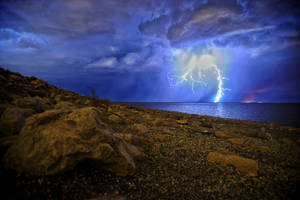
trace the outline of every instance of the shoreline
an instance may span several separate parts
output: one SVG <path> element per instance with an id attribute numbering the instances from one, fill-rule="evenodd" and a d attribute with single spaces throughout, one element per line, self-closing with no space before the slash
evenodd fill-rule
<path id="1" fill-rule="evenodd" d="M 277 112 L 277 117 L 270 118 L 270 114 L 269 114 L 264 117 L 258 114 L 247 116 L 239 114 L 235 114 L 234 116 L 226 116 L 226 112 L 222 114 L 212 114 L 218 112 L 217 108 L 211 108 L 205 111 L 200 111 L 202 110 L 196 111 L 181 107 L 182 105 L 187 106 L 196 104 L 200 104 L 198 108 L 202 108 L 201 104 L 214 106 L 214 104 L 224 105 L 229 104 L 234 104 L 232 105 L 241 104 L 244 106 L 248 105 L 249 103 L 228 103 L 227 102 L 223 103 L 206 103 L 184 102 L 125 102 L 120 105 L 124 105 L 140 107 L 157 109 L 167 111 L 172 111 L 181 112 L 187 114 L 193 114 L 206 116 L 213 117 L 229 119 L 245 121 L 250 121 L 258 123 L 268 124 L 275 123 L 280 126 L 284 126 L 295 127 L 300 128 L 300 121 L 295 119 L 288 118 L 288 120 L 279 119 L 279 112 L 282 116 L 282 112 L 278 111 L 273 113 L 276 114 Z M 294 104 L 296 106 L 295 109 L 300 110 L 300 103 L 259 103 L 259 104 L 263 106 L 265 104 L 269 105 L 272 104 L 290 105 Z M 241 109 L 237 109 L 238 112 L 247 112 L 248 108 L 245 107 Z M 295 113 L 285 113 L 284 116 L 295 115 L 296 112 L 292 111 Z M 266 112 L 267 108 L 261 110 L 262 112 Z M 251 103 L 249 104 L 256 105 L 257 103 Z M 253 107 L 254 112 L 258 112 Z M 208 109 L 205 106 L 204 109 Z M 264 118 L 268 116 L 269 118 Z M 168 109 L 165 107 L 168 106 Z M 197 109 L 197 105 L 195 108 Z M 289 108 L 284 108 L 287 109 Z"/>

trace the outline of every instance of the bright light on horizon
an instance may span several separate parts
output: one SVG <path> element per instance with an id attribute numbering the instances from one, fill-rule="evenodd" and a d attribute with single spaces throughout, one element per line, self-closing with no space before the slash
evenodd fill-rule
<path id="1" fill-rule="evenodd" d="M 214 104 L 215 103 L 219 102 L 223 95 L 223 79 L 221 75 L 220 69 L 219 69 L 216 64 L 215 67 L 217 74 L 218 86 L 218 90 L 214 100 Z"/>
<path id="2" fill-rule="evenodd" d="M 202 91 L 202 89 L 194 89 L 198 86 L 203 86 L 209 89 L 207 86 L 210 85 L 217 85 L 217 90 L 213 99 L 213 102 L 218 102 L 222 99 L 223 95 L 223 82 L 222 71 L 220 67 L 220 63 L 222 63 L 222 56 L 220 52 L 215 48 L 210 49 L 206 52 L 202 52 L 196 51 L 191 48 L 184 49 L 176 49 L 173 54 L 175 60 L 178 73 L 176 77 L 176 85 L 184 83 L 189 83 L 194 94 L 198 93 L 199 95 Z"/>

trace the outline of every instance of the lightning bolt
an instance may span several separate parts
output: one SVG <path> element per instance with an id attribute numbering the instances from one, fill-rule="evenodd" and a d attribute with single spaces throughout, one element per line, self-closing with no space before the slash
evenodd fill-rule
<path id="1" fill-rule="evenodd" d="M 223 79 L 221 75 L 220 69 L 219 69 L 216 64 L 214 67 L 216 71 L 217 75 L 218 84 L 218 88 L 217 93 L 214 99 L 214 103 L 219 102 L 223 95 Z"/>
<path id="2" fill-rule="evenodd" d="M 178 61 L 179 71 L 180 76 L 175 77 L 176 81 L 175 86 L 182 83 L 190 83 L 191 85 L 192 92 L 195 93 L 195 87 L 197 83 L 206 87 L 210 80 L 212 80 L 208 78 L 214 73 L 217 81 L 217 92 L 213 100 L 215 103 L 220 101 L 223 95 L 224 90 L 223 85 L 223 81 L 222 72 L 216 63 L 216 59 L 218 59 L 218 55 L 208 54 L 204 54 L 200 55 L 196 53 L 189 51 L 185 51 L 179 50 L 175 55 Z M 173 78 L 168 78 L 171 80 Z"/>

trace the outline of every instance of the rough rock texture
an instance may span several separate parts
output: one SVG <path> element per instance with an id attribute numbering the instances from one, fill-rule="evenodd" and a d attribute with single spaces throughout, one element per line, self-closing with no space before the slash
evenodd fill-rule
<path id="1" fill-rule="evenodd" d="M 37 114 L 27 119 L 26 123 L 16 142 L 8 151 L 4 157 L 4 162 L 6 167 L 15 169 L 20 173 L 24 173 L 27 175 L 48 175 L 70 170 L 74 168 L 78 163 L 85 160 L 89 160 L 94 164 L 103 169 L 111 171 L 121 176 L 130 175 L 135 172 L 135 164 L 133 158 L 141 155 L 137 148 L 112 135 L 107 125 L 103 123 L 101 114 L 96 108 L 90 107 L 74 110 L 52 110 L 39 114 Z"/>
<path id="2" fill-rule="evenodd" d="M 110 115 L 108 116 L 108 120 L 112 123 L 122 123 L 123 122 L 122 118 L 115 114 Z"/>
<path id="3" fill-rule="evenodd" d="M 2 158 L 3 156 L 16 140 L 17 139 L 17 135 L 10 135 L 12 136 L 7 136 L 0 139 L 0 157 Z"/>
<path id="4" fill-rule="evenodd" d="M 25 123 L 26 118 L 30 116 L 35 113 L 34 110 L 28 108 L 8 107 L 4 110 L 4 111 L 1 116 L 0 123 L 0 137 L 4 136 L 15 135 L 19 133 Z"/>
<path id="5" fill-rule="evenodd" d="M 254 146 L 255 149 L 262 152 L 271 152 L 271 149 L 267 146 Z"/>
<path id="6" fill-rule="evenodd" d="M 245 143 L 245 139 L 241 138 L 231 138 L 227 140 L 229 141 L 233 144 L 238 145 L 243 145 Z"/>
<path id="7" fill-rule="evenodd" d="M 223 166 L 232 165 L 242 172 L 244 172 L 251 176 L 257 176 L 258 166 L 258 165 L 257 161 L 239 156 L 231 153 L 224 153 L 214 152 L 210 152 L 207 157 L 208 162 L 219 164 Z"/>
<path id="8" fill-rule="evenodd" d="M 45 107 L 41 101 L 37 98 L 29 97 L 23 97 L 25 98 L 21 98 L 15 99 L 13 103 L 18 107 L 23 108 L 32 109 L 36 112 L 39 113 L 45 111 Z"/>
<path id="9" fill-rule="evenodd" d="M 148 130 L 147 127 L 143 126 L 145 125 L 139 124 L 133 124 L 131 128 L 132 130 L 136 132 L 141 134 L 145 134 Z"/>
<path id="10" fill-rule="evenodd" d="M 73 109 L 77 107 L 73 104 L 73 103 L 65 101 L 60 101 L 62 102 L 58 102 L 54 107 L 56 109 Z"/>
<path id="11" fill-rule="evenodd" d="M 243 136 L 254 137 L 264 139 L 270 139 L 270 135 L 262 130 L 260 127 L 254 126 L 248 126 L 250 125 L 245 126 L 241 125 L 223 124 L 215 124 L 214 126 L 215 136 L 222 138 L 233 138 Z"/>

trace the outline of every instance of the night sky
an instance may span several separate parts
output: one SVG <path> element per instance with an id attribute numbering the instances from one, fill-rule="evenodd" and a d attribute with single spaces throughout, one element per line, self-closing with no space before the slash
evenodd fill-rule
<path id="1" fill-rule="evenodd" d="M 5 68 L 29 76 L 36 76 L 54 85 L 87 95 L 91 87 L 95 88 L 100 98 L 107 98 L 113 101 L 188 101 L 233 102 L 300 102 L 300 6 L 297 0 L 158 0 L 31 0 L 10 1 L 0 0 L 0 65 Z"/>

